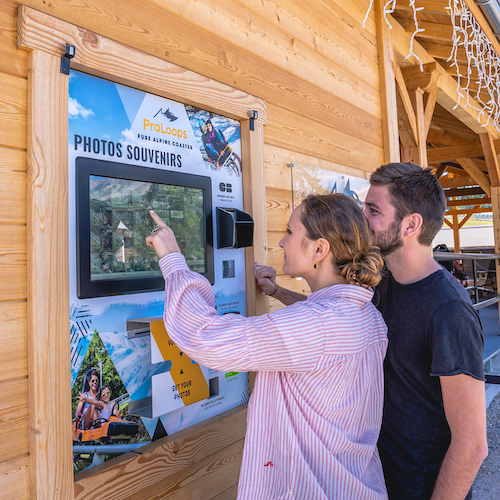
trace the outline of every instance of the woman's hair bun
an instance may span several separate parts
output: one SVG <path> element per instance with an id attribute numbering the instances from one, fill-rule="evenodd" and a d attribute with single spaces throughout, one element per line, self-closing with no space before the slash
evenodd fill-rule
<path id="1" fill-rule="evenodd" d="M 381 273 L 384 263 L 379 251 L 378 247 L 371 246 L 359 252 L 358 250 L 351 261 L 338 266 L 341 274 L 347 281 L 350 284 L 360 285 L 368 287 L 373 287 L 377 285 L 381 278 Z"/>

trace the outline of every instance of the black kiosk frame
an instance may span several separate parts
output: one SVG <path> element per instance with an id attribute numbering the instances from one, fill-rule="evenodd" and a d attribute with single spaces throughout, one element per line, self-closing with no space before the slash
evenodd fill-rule
<path id="1" fill-rule="evenodd" d="M 117 191 L 122 187 L 135 182 L 135 186 L 142 186 L 142 191 L 154 189 L 159 189 L 168 195 L 170 190 L 178 201 L 185 193 L 193 193 L 197 201 L 197 212 L 199 216 L 199 233 L 199 248 L 203 247 L 202 256 L 193 267 L 188 259 L 188 264 L 214 284 L 214 264 L 211 179 L 205 176 L 106 161 L 83 157 L 77 157 L 76 162 L 76 210 L 77 294 L 79 298 L 88 298 L 164 290 L 164 282 L 153 251 L 144 245 L 139 248 L 144 252 L 151 251 L 151 258 L 145 259 L 148 263 L 149 270 L 143 265 L 141 270 L 131 269 L 113 270 L 108 267 L 105 272 L 93 273 L 92 252 L 92 245 L 99 246 L 106 237 L 108 248 L 100 251 L 106 253 L 116 264 L 116 248 L 109 241 L 117 238 L 116 233 L 120 230 L 123 237 L 130 229 L 130 223 L 124 224 L 121 220 L 115 229 L 113 226 L 121 213 L 117 206 L 117 214 L 113 214 L 112 202 L 103 201 L 109 214 L 103 210 L 98 216 L 104 219 L 101 231 L 108 232 L 104 237 L 96 233 L 91 221 L 96 215 L 92 209 L 91 194 L 91 180 L 95 183 L 100 181 L 114 183 Z M 130 208 L 121 211 L 134 218 L 142 217 L 143 223 L 134 222 L 141 232 L 137 241 L 143 242 L 144 237 L 153 229 L 154 223 L 147 212 L 151 208 L 161 215 L 161 211 L 152 206 L 147 207 L 143 200 L 141 207 L 137 208 L 130 199 L 134 196 L 128 188 Z M 123 239 L 123 258 L 121 262 L 125 265 L 125 239 Z M 183 215 L 183 210 L 173 210 L 170 212 Z M 110 199 L 120 199 L 121 195 L 118 191 L 117 197 Z M 109 192 L 113 186 L 106 186 Z"/>

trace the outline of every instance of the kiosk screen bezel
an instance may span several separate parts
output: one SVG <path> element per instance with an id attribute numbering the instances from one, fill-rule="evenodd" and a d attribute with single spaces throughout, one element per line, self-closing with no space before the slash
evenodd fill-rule
<path id="1" fill-rule="evenodd" d="M 159 291 L 164 289 L 164 281 L 162 276 L 150 276 L 130 277 L 92 280 L 91 271 L 90 185 L 91 176 L 105 177 L 124 180 L 200 189 L 203 193 L 204 231 L 205 249 L 205 272 L 201 273 L 214 285 L 214 263 L 211 178 L 205 176 L 119 163 L 78 156 L 75 161 L 76 203 L 77 296 L 81 299 L 116 295 Z"/>

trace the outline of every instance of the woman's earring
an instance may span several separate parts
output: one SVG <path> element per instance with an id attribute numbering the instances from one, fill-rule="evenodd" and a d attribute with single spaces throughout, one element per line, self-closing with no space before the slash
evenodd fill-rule
<path id="1" fill-rule="evenodd" d="M 314 269 L 317 269 L 317 263 L 315 262 L 314 265 Z M 316 258 L 315 258 L 315 261 L 318 259 Z"/>

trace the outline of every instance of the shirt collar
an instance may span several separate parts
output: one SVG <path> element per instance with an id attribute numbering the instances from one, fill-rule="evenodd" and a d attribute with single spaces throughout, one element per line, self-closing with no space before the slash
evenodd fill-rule
<path id="1" fill-rule="evenodd" d="M 339 285 L 335 285 L 318 290 L 310 294 L 307 298 L 307 300 L 316 301 L 327 299 L 332 300 L 330 299 L 341 298 L 347 300 L 359 302 L 363 304 L 367 302 L 371 302 L 374 293 L 372 289 L 367 289 L 358 285 L 343 284 Z"/>

